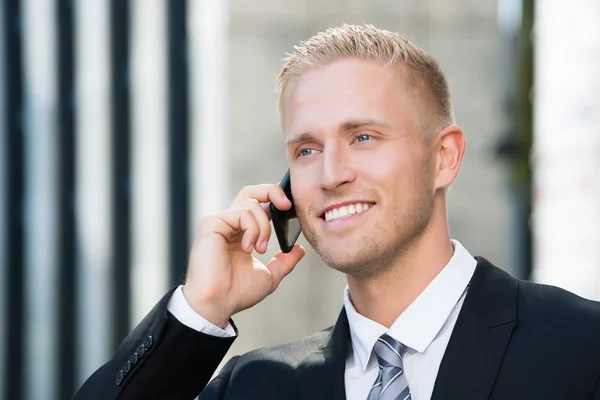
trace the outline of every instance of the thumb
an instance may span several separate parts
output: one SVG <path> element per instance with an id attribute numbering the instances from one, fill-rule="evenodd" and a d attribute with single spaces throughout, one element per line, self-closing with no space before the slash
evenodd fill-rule
<path id="1" fill-rule="evenodd" d="M 307 251 L 300 245 L 294 245 L 291 251 L 288 253 L 279 252 L 265 265 L 271 273 L 272 279 L 272 292 L 276 289 L 283 278 L 291 272 L 299 261 L 303 258 Z"/>

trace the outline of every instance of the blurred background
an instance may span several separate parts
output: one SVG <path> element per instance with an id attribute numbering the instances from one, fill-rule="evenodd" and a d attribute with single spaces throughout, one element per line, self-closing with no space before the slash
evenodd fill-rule
<path id="1" fill-rule="evenodd" d="M 450 232 L 474 255 L 482 255 L 514 276 L 561 286 L 589 298 L 600 300 L 600 55 L 600 3 L 596 0 L 401 0 L 1 0 L 0 15 L 0 399 L 69 399 L 85 379 L 112 356 L 118 344 L 170 287 L 182 283 L 196 225 L 201 216 L 224 209 L 243 185 L 280 181 L 287 167 L 272 84 L 285 54 L 298 42 L 328 27 L 347 23 L 368 23 L 401 33 L 438 59 L 450 82 L 458 122 L 466 133 L 468 146 L 461 174 L 449 193 Z M 345 277 L 328 269 L 311 251 L 275 293 L 259 305 L 234 317 L 241 333 L 227 357 L 258 347 L 297 339 L 333 324 L 341 308 Z M 274 238 L 264 260 L 279 249 Z"/>

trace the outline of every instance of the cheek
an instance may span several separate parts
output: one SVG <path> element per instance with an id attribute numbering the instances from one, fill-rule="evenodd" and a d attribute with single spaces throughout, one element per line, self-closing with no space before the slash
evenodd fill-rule
<path id="1" fill-rule="evenodd" d="M 381 149 L 380 151 L 366 152 L 355 158 L 357 164 L 360 164 L 360 169 L 368 179 L 380 183 L 393 182 L 403 175 L 407 168 L 410 164 L 402 154 L 392 149 Z"/>
<path id="2" fill-rule="evenodd" d="M 361 163 L 365 166 L 361 168 L 366 179 L 381 187 L 385 192 L 381 194 L 384 198 L 388 196 L 396 198 L 397 196 L 404 197 L 409 196 L 417 188 L 425 184 L 422 165 L 422 161 L 417 151 L 404 151 L 396 149 L 387 149 L 372 156 Z"/>
<path id="3" fill-rule="evenodd" d="M 313 199 L 315 198 L 318 187 L 314 181 L 314 177 L 306 174 L 294 174 L 293 171 L 291 175 L 292 183 L 292 192 L 294 203 L 297 208 L 300 212 L 304 212 L 310 205 Z"/>

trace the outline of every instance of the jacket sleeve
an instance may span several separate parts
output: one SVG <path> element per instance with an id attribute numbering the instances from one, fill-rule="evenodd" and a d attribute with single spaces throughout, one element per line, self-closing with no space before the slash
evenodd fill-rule
<path id="1" fill-rule="evenodd" d="M 219 400 L 224 398 L 227 387 L 228 387 L 231 374 L 236 364 L 239 359 L 239 356 L 235 356 L 228 361 L 224 366 L 218 375 L 207 385 L 198 398 L 198 400 Z"/>
<path id="2" fill-rule="evenodd" d="M 118 348 L 113 358 L 96 371 L 83 385 L 73 398 L 77 400 L 114 399 L 191 399 L 196 397 L 208 383 L 212 375 L 226 354 L 236 337 L 220 338 L 201 333 L 180 323 L 167 309 L 167 304 L 175 288 L 173 288 L 123 341 Z"/>

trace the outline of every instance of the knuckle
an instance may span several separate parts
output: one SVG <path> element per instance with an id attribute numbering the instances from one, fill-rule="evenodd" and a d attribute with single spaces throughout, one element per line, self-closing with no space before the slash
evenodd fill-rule
<path id="1" fill-rule="evenodd" d="M 247 186 L 242 188 L 234 199 L 232 203 L 232 207 L 236 207 L 234 206 L 242 202 L 249 197 L 250 190 L 251 190 L 249 186 Z"/>
<path id="2" fill-rule="evenodd" d="M 256 226 L 256 220 L 254 217 L 254 215 L 250 209 L 246 207 L 245 207 L 241 209 L 241 218 L 244 219 L 247 224 L 251 227 L 252 227 Z"/>
<path id="3" fill-rule="evenodd" d="M 247 201 L 247 202 L 250 208 L 251 207 L 260 206 L 260 202 L 256 199 L 252 198 L 248 200 Z"/>
<path id="4" fill-rule="evenodd" d="M 250 208 L 250 207 L 245 206 L 247 207 L 242 207 L 241 212 L 247 217 L 252 215 L 252 212 Z"/>
<path id="5" fill-rule="evenodd" d="M 250 193 L 252 193 L 256 187 L 256 185 L 248 185 L 244 187 L 243 187 L 240 193 L 243 197 L 250 197 Z"/>
<path id="6" fill-rule="evenodd" d="M 248 194 L 250 189 L 248 188 L 250 187 L 246 186 L 242 188 L 238 194 L 238 197 L 243 197 Z"/>
<path id="7" fill-rule="evenodd" d="M 209 236 L 213 234 L 222 230 L 227 224 L 223 218 L 221 214 L 217 214 L 204 217 L 200 220 L 197 226 L 194 242 L 200 241 Z"/>

